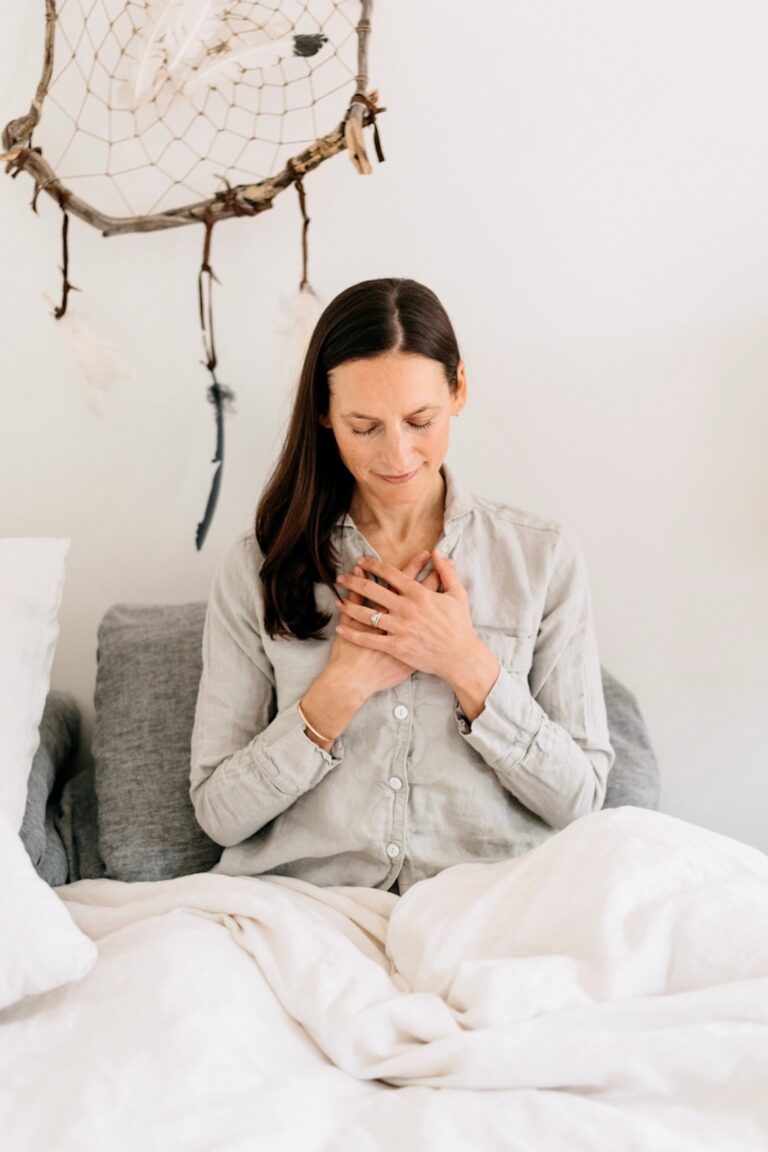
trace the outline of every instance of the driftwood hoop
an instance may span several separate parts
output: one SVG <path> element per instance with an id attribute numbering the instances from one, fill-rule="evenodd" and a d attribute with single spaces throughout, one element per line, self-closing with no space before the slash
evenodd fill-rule
<path id="1" fill-rule="evenodd" d="M 360 0 L 361 15 L 357 25 L 358 41 L 356 91 L 339 126 L 292 158 L 279 173 L 256 183 L 228 186 L 207 199 L 179 208 L 146 215 L 117 217 L 105 214 L 72 192 L 56 174 L 40 149 L 31 145 L 32 134 L 39 123 L 53 73 L 56 24 L 56 0 L 45 0 L 45 39 L 43 72 L 28 112 L 8 123 L 3 132 L 3 151 L 0 160 L 13 177 L 23 170 L 35 181 L 34 208 L 40 192 L 45 192 L 70 213 L 96 228 L 105 236 L 134 232 L 150 232 L 196 223 L 216 223 L 227 218 L 255 215 L 272 207 L 275 196 L 326 160 L 346 149 L 358 172 L 366 175 L 372 171 L 365 147 L 362 129 L 371 124 L 374 128 L 378 158 L 383 160 L 375 118 L 387 109 L 378 106 L 378 92 L 368 93 L 368 48 L 373 0 Z"/>

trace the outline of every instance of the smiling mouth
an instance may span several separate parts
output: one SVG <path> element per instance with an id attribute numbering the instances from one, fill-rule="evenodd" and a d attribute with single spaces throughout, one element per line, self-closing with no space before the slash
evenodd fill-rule
<path id="1" fill-rule="evenodd" d="M 382 475 L 381 478 L 390 483 L 404 483 L 416 474 L 417 469 L 410 472 L 398 475 Z"/>

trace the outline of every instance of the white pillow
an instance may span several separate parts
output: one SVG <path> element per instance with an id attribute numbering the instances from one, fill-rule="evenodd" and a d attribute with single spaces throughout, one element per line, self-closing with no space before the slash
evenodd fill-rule
<path id="1" fill-rule="evenodd" d="M 98 955 L 97 946 L 76 925 L 62 900 L 38 875 L 16 831 L 10 825 L 6 816 L 0 813 L 0 1010 L 28 995 L 43 992 L 83 976 L 94 964 Z"/>
<path id="2" fill-rule="evenodd" d="M 39 742 L 39 727 L 49 686 L 50 674 L 58 632 L 58 614 L 63 590 L 65 562 L 70 540 L 57 538 L 0 538 L 0 810 L 8 819 L 14 832 L 21 828 L 25 810 L 28 780 L 34 755 Z"/>

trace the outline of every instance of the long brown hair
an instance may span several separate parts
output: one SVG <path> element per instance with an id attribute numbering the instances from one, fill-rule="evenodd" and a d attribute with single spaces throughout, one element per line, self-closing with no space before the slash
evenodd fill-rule
<path id="1" fill-rule="evenodd" d="M 359 282 L 338 294 L 323 311 L 309 343 L 283 448 L 260 500 L 255 519 L 256 537 L 264 557 L 260 574 L 263 586 L 265 626 L 270 635 L 292 636 L 300 639 L 319 638 L 330 616 L 318 610 L 313 585 L 319 581 L 335 592 L 338 558 L 331 538 L 336 520 L 349 509 L 355 481 L 339 456 L 333 431 L 320 424 L 319 417 L 327 415 L 329 406 L 328 373 L 339 364 L 391 352 L 421 355 L 442 363 L 450 390 L 455 392 L 460 355 L 456 335 L 443 305 L 431 290 L 412 279 L 384 278 Z"/>

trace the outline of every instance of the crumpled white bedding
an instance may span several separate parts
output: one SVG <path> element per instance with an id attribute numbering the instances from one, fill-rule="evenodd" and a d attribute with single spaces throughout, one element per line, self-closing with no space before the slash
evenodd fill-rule
<path id="1" fill-rule="evenodd" d="M 78 925 L 99 944 L 99 960 L 82 980 L 22 1002 L 0 1014 L 0 1125 L 3 1152 L 209 1152 L 262 1148 L 275 1152 L 408 1152 L 412 1150 L 642 1150 L 750 1152 L 768 1149 L 768 857 L 743 844 L 659 813 L 625 807 L 580 819 L 522 858 L 498 863 L 458 865 L 414 886 L 401 898 L 376 890 L 348 887 L 321 888 L 283 877 L 237 878 L 208 873 L 155 883 L 83 881 L 57 889 Z"/>

